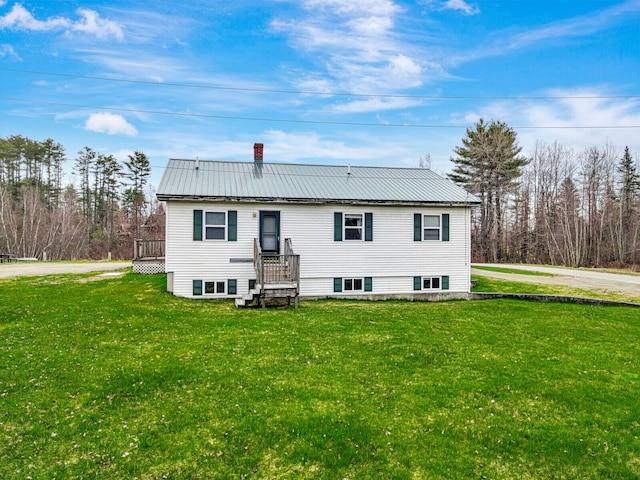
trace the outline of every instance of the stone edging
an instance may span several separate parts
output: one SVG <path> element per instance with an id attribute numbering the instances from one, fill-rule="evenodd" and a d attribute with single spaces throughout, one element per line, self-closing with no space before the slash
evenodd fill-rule
<path id="1" fill-rule="evenodd" d="M 599 306 L 623 306 L 640 308 L 640 304 L 627 302 L 622 302 L 610 300 L 578 297 L 551 295 L 533 294 L 518 294 L 496 293 L 487 293 L 473 292 L 468 295 L 470 300 L 502 299 L 503 298 L 525 300 L 539 302 L 569 303 Z"/>

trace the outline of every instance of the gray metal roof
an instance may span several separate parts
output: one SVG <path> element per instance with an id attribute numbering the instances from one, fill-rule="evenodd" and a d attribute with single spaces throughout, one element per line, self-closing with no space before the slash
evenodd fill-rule
<path id="1" fill-rule="evenodd" d="M 186 200 L 191 199 L 260 202 L 339 203 L 414 204 L 472 204 L 479 203 L 478 199 L 450 181 L 427 169 L 290 164 L 257 162 L 206 161 L 170 159 L 157 191 L 158 200 Z"/>

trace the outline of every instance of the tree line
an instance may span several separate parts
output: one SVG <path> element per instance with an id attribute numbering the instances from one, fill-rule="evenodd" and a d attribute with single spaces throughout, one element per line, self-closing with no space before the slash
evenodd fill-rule
<path id="1" fill-rule="evenodd" d="M 44 259 L 94 259 L 105 258 L 110 254 L 115 258 L 131 258 L 134 239 L 140 236 L 143 223 L 150 211 L 159 207 L 153 200 L 153 195 L 146 192 L 151 168 L 145 153 L 136 151 L 122 164 L 111 155 L 105 155 L 85 146 L 74 158 L 72 181 L 65 180 L 64 167 L 68 159 L 63 146 L 52 139 L 37 141 L 17 134 L 0 139 L 0 252 L 22 257 Z"/>
<path id="2" fill-rule="evenodd" d="M 472 260 L 482 262 L 538 263 L 571 266 L 637 266 L 640 262 L 640 170 L 637 157 L 628 148 L 618 149 L 611 145 L 593 146 L 577 152 L 558 143 L 538 142 L 530 155 L 523 155 L 515 130 L 503 122 L 481 120 L 468 129 L 460 145 L 454 148 L 453 168 L 449 178 L 480 198 L 480 207 L 472 209 Z M 0 253 L 10 253 L 19 257 L 59 259 L 105 258 L 110 252 L 114 258 L 131 258 L 134 239 L 143 236 L 143 224 L 149 214 L 161 208 L 149 190 L 150 165 L 145 153 L 136 151 L 123 162 L 85 146 L 73 159 L 72 181 L 65 181 L 64 166 L 68 159 L 63 146 L 51 139 L 39 141 L 16 135 L 0 139 Z"/>
<path id="3" fill-rule="evenodd" d="M 479 262 L 535 263 L 581 267 L 599 267 L 608 266 L 631 267 L 640 264 L 640 175 L 637 157 L 626 147 L 620 150 L 611 145 L 593 146 L 577 152 L 558 143 L 538 142 L 530 155 L 524 156 L 517 140 L 517 133 L 507 124 L 494 120 L 487 122 L 482 119 L 468 129 L 461 145 L 454 149 L 455 156 L 451 158 L 454 166 L 449 178 L 480 198 L 481 206 L 472 211 L 472 260 Z"/>

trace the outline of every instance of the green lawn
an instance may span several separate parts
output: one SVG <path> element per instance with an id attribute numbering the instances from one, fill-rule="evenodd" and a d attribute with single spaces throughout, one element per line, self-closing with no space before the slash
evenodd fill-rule
<path id="1" fill-rule="evenodd" d="M 473 265 L 472 269 L 483 270 L 504 273 L 524 275 L 543 276 L 552 277 L 557 276 L 554 274 L 530 270 L 514 268 L 497 267 L 489 266 L 477 265 Z"/>
<path id="2" fill-rule="evenodd" d="M 0 478 L 208 478 L 443 479 L 638 478 L 640 474 L 640 311 L 626 307 L 598 307 L 503 300 L 439 303 L 327 301 L 302 301 L 299 310 L 237 310 L 230 301 L 194 301 L 173 297 L 164 291 L 165 276 L 128 275 L 89 283 L 90 275 L 40 277 L 0 281 Z"/>
<path id="3" fill-rule="evenodd" d="M 473 292 L 525 293 L 530 294 L 556 295 L 574 297 L 578 297 L 602 299 L 623 302 L 640 303 L 640 292 L 635 296 L 612 292 L 599 292 L 560 285 L 549 285 L 525 282 L 516 282 L 496 279 L 479 274 L 472 277 L 477 283 L 472 289 Z"/>

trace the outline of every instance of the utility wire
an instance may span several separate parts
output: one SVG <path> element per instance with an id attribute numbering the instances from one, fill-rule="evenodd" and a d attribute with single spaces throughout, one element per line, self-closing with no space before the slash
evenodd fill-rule
<path id="1" fill-rule="evenodd" d="M 397 98 L 443 100 L 463 100 L 478 99 L 495 100 L 499 99 L 508 100 L 547 100 L 570 99 L 631 99 L 640 98 L 640 95 L 587 95 L 565 96 L 559 95 L 537 96 L 500 96 L 496 95 L 482 96 L 452 95 L 426 95 L 394 94 L 355 93 L 333 92 L 303 91 L 294 90 L 219 86 L 212 85 L 147 81 L 141 80 L 121 79 L 106 77 L 81 75 L 20 69 L 0 68 L 1 71 L 72 78 L 104 81 L 121 83 L 188 88 L 261 93 L 271 93 L 312 96 L 378 98 Z"/>
<path id="2" fill-rule="evenodd" d="M 0 97 L 0 101 L 27 103 L 78 108 L 95 109 L 136 113 L 197 118 L 208 118 L 230 120 L 264 122 L 302 124 L 332 125 L 378 127 L 412 128 L 429 129 L 466 129 L 469 125 L 439 125 L 417 124 L 379 123 L 332 121 L 287 119 L 280 119 L 261 117 L 248 117 L 190 113 L 174 112 L 101 106 L 32 100 L 4 97 Z M 514 126 L 513 129 L 521 130 L 526 129 L 638 129 L 640 125 L 600 126 L 584 125 L 574 126 Z"/>

